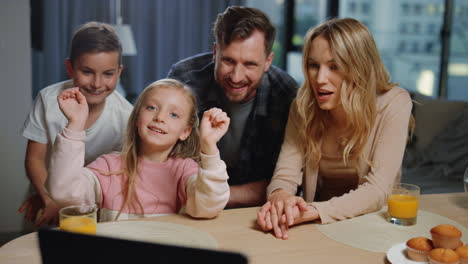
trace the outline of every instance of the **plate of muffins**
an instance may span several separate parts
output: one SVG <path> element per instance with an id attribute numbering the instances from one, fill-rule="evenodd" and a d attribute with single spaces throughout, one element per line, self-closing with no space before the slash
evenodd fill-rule
<path id="1" fill-rule="evenodd" d="M 434 226 L 430 231 L 432 240 L 426 237 L 414 237 L 405 242 L 400 243 L 390 248 L 387 252 L 387 259 L 393 264 L 405 263 L 408 264 L 420 264 L 424 263 L 437 264 L 468 264 L 468 242 L 465 246 L 461 240 L 462 232 L 454 226 L 447 224 Z"/>

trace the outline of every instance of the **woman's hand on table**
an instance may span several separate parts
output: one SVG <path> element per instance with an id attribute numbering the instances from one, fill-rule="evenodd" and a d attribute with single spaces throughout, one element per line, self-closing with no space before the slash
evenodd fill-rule
<path id="1" fill-rule="evenodd" d="M 273 229 L 275 236 L 279 238 L 287 239 L 288 227 L 308 220 L 305 214 L 309 209 L 306 203 L 302 197 L 294 196 L 282 189 L 275 190 L 270 196 L 269 200 L 260 210 L 257 215 L 257 222 L 263 231 L 269 231 Z"/>
<path id="2" fill-rule="evenodd" d="M 271 212 L 275 210 L 271 202 L 268 201 L 261 209 L 257 214 L 257 222 L 263 231 L 268 231 L 273 230 L 274 235 L 278 238 L 287 239 L 288 237 L 288 232 L 289 226 L 286 219 L 286 214 L 282 214 L 281 217 L 275 218 L 278 221 L 273 222 L 272 217 L 272 213 Z M 291 208 L 294 220 L 292 225 L 297 224 L 300 217 L 301 212 L 298 206 L 293 206 L 295 207 Z"/>
<path id="3" fill-rule="evenodd" d="M 278 189 L 271 193 L 268 199 L 271 203 L 271 216 L 273 223 L 278 222 L 281 216 L 285 214 L 288 225 L 292 225 L 294 221 L 293 210 L 294 206 L 298 206 L 301 211 L 307 211 L 307 204 L 302 197 L 296 196 L 290 194 L 286 191 L 282 189 Z"/>
<path id="4" fill-rule="evenodd" d="M 271 211 L 273 207 L 271 202 L 267 202 L 261 209 L 257 214 L 257 223 L 262 227 L 263 231 L 268 231 L 273 230 L 275 237 L 283 239 L 288 239 L 288 235 L 289 227 L 292 226 L 309 221 L 316 220 L 320 218 L 319 214 L 317 210 L 313 205 L 309 205 L 307 211 L 304 211 L 297 206 L 297 205 L 292 208 L 293 222 L 292 224 L 289 224 L 284 213 L 280 218 L 276 228 L 272 221 L 270 209 Z M 265 214 L 263 214 L 262 210 L 267 210 Z"/>

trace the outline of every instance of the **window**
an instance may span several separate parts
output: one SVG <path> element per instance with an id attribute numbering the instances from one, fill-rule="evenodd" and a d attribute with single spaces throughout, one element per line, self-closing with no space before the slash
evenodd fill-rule
<path id="1" fill-rule="evenodd" d="M 438 10 L 438 15 L 443 15 L 445 10 L 444 4 L 442 3 L 441 3 L 437 5 L 437 10 L 438 8 L 437 12 Z"/>
<path id="2" fill-rule="evenodd" d="M 457 16 L 461 16 L 462 13 L 462 9 L 458 6 L 456 8 L 455 6 L 454 15 L 454 16 L 459 17 Z"/>
<path id="3" fill-rule="evenodd" d="M 415 40 L 412 44 L 411 48 L 411 52 L 414 53 L 418 53 L 419 51 L 419 43 L 416 41 Z"/>
<path id="4" fill-rule="evenodd" d="M 415 34 L 419 34 L 420 32 L 420 24 L 418 23 L 414 23 L 413 26 L 413 33 Z"/>
<path id="5" fill-rule="evenodd" d="M 432 42 L 427 42 L 425 46 L 425 52 L 431 54 L 433 50 L 434 46 L 434 43 Z"/>
<path id="6" fill-rule="evenodd" d="M 421 15 L 422 13 L 422 5 L 420 4 L 415 4 L 414 7 L 414 14 L 417 15 Z"/>
<path id="7" fill-rule="evenodd" d="M 364 25 L 370 29 L 371 29 L 371 23 L 369 23 L 369 21 L 363 19 L 363 20 L 360 21 L 364 24 Z"/>
<path id="8" fill-rule="evenodd" d="M 407 32 L 407 25 L 405 23 L 401 23 L 399 27 L 400 27 L 400 33 L 402 34 L 406 34 Z"/>
<path id="9" fill-rule="evenodd" d="M 452 18 L 450 42 L 450 50 L 446 85 L 447 89 L 447 98 L 454 100 L 463 100 L 468 101 L 468 44 L 468 27 L 467 29 L 468 18 L 461 13 L 457 14 L 455 10 L 467 10 L 468 4 L 466 1 L 454 1 L 453 11 L 454 19 Z"/>
<path id="10" fill-rule="evenodd" d="M 365 15 L 369 15 L 370 13 L 370 4 L 366 2 L 362 3 L 362 13 Z"/>
<path id="11" fill-rule="evenodd" d="M 420 92 L 433 97 L 439 96 L 440 90 L 439 85 L 442 44 L 441 30 L 443 26 L 445 10 L 445 0 L 420 1 L 416 0 L 381 0 L 377 1 L 359 0 L 262 0 L 246 0 L 250 5 L 266 11 L 278 27 L 278 36 L 275 45 L 275 64 L 287 70 L 298 82 L 302 82 L 301 55 L 302 42 L 307 29 L 316 25 L 329 17 L 354 17 L 368 26 L 374 36 L 384 62 L 394 81 L 406 89 Z M 446 86 L 447 99 L 468 100 L 468 87 L 464 84 L 468 83 L 468 9 L 468 1 L 454 1 L 450 38 L 450 53 L 447 73 Z M 396 13 L 388 12 L 390 8 L 398 10 Z M 291 23 L 287 26 L 289 17 Z M 286 37 L 288 30 L 290 35 Z"/>
<path id="12" fill-rule="evenodd" d="M 409 4 L 407 3 L 405 3 L 401 5 L 401 11 L 403 14 L 404 15 L 409 15 Z"/>
<path id="13" fill-rule="evenodd" d="M 354 2 L 350 2 L 349 5 L 349 12 L 352 13 L 356 13 L 356 3 Z"/>
<path id="14" fill-rule="evenodd" d="M 427 34 L 432 35 L 436 34 L 436 25 L 432 23 L 430 23 L 429 25 L 428 23 L 427 30 Z"/>
<path id="15" fill-rule="evenodd" d="M 319 0 L 303 0 L 297 2 L 294 8 L 295 19 L 294 20 L 295 24 L 293 38 L 293 46 L 303 46 L 303 40 L 308 30 L 312 27 L 320 23 L 325 14 L 324 10 L 320 10 L 321 6 L 320 5 Z"/>
<path id="16" fill-rule="evenodd" d="M 426 6 L 414 0 L 402 0 L 398 1 L 390 0 L 380 0 L 378 1 L 368 2 L 373 13 L 373 16 L 354 15 L 343 12 L 339 12 L 339 17 L 353 17 L 363 22 L 366 21 L 371 25 L 376 25 L 375 19 L 378 19 L 379 27 L 369 27 L 375 39 L 381 55 L 393 81 L 398 83 L 403 87 L 412 91 L 418 91 L 430 96 L 438 96 L 438 75 L 440 64 L 440 54 L 437 52 L 435 40 L 439 42 L 440 34 L 437 29 L 441 24 L 443 20 L 443 14 L 438 13 L 421 19 L 424 14 Z M 432 0 L 434 9 L 437 4 L 443 4 L 445 0 Z M 395 12 L 394 15 L 389 15 L 388 9 L 398 9 L 402 12 Z M 397 34 L 393 33 L 396 29 Z"/>
<path id="17" fill-rule="evenodd" d="M 268 14 L 273 23 L 277 28 L 277 34 L 274 47 L 275 57 L 273 64 L 284 69 L 300 83 L 303 79 L 302 68 L 302 46 L 305 35 L 310 28 L 325 20 L 326 16 L 326 10 L 327 6 L 325 2 L 321 0 L 302 0 L 298 1 L 290 0 L 280 0 L 276 1 L 266 0 L 247 0 L 247 6 L 259 8 Z M 347 6 L 356 12 L 356 3 Z M 287 14 L 293 14 L 289 21 L 286 20 Z M 288 32 L 288 23 L 291 27 Z M 291 39 L 287 39 L 288 34 Z"/>
<path id="18" fill-rule="evenodd" d="M 401 41 L 399 44 L 398 50 L 401 54 L 402 53 L 406 51 L 406 43 L 405 41 Z"/>
<path id="19" fill-rule="evenodd" d="M 283 55 L 285 51 L 284 43 L 286 22 L 284 18 L 285 18 L 284 10 L 285 10 L 283 1 L 257 0 L 246 0 L 246 5 L 252 7 L 257 8 L 261 10 L 267 14 L 276 28 L 276 38 L 273 46 L 274 58 L 273 64 L 280 67 L 284 65 L 283 59 Z"/>
<path id="20" fill-rule="evenodd" d="M 437 11 L 436 5 L 432 4 L 428 4 L 427 7 L 427 13 L 431 16 L 432 16 L 436 15 L 436 11 Z"/>

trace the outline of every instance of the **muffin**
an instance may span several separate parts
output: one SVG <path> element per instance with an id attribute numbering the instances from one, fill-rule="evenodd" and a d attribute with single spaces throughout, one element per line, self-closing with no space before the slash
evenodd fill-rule
<path id="1" fill-rule="evenodd" d="M 468 264 L 468 244 L 464 246 L 462 246 L 456 249 L 456 253 L 459 255 L 460 259 L 460 263 L 463 264 Z"/>
<path id="2" fill-rule="evenodd" d="M 428 261 L 428 257 L 427 257 L 429 253 L 433 248 L 433 244 L 431 240 L 425 237 L 416 237 L 409 240 L 408 240 L 406 244 L 407 248 L 406 252 L 409 259 L 416 261 Z"/>
<path id="3" fill-rule="evenodd" d="M 460 264 L 460 259 L 458 255 L 455 251 L 451 249 L 441 248 L 436 248 L 432 250 L 431 250 L 428 256 L 429 262 L 431 264 Z"/>
<path id="4" fill-rule="evenodd" d="M 445 225 L 440 225 L 433 227 L 430 231 L 432 238 L 433 243 L 435 248 L 442 248 L 455 249 L 460 246 L 461 238 L 462 234 L 460 230 L 453 226 L 448 224 L 443 224 Z"/>

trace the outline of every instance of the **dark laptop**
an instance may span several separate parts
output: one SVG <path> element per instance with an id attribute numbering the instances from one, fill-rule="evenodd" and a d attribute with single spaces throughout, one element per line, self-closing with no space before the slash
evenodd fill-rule
<path id="1" fill-rule="evenodd" d="M 78 263 L 82 264 L 95 263 L 125 263 L 127 264 L 140 263 L 148 264 L 153 263 L 182 263 L 186 264 L 199 263 L 218 263 L 227 264 L 234 263 L 244 264 L 248 263 L 247 257 L 239 253 L 224 251 L 201 249 L 135 241 L 105 237 L 102 236 L 88 235 L 66 232 L 54 229 L 40 229 L 38 233 L 40 250 L 43 264 L 66 263 Z"/>

